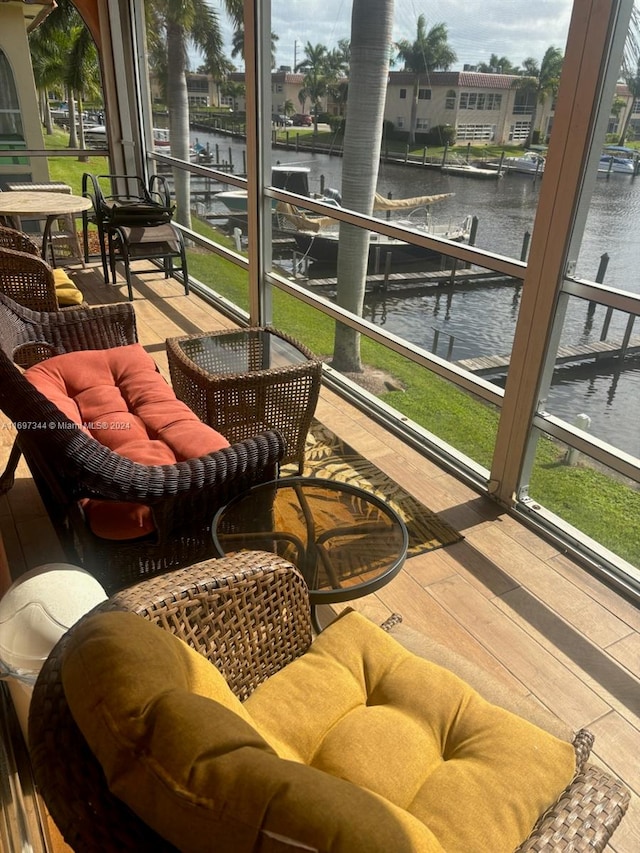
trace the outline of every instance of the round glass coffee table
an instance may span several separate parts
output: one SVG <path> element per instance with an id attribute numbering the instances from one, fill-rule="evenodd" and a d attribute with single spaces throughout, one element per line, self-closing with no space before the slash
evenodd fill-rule
<path id="1" fill-rule="evenodd" d="M 221 556 L 237 550 L 263 550 L 276 553 L 296 565 L 303 574 L 309 589 L 314 627 L 319 630 L 315 614 L 316 605 L 348 601 L 376 591 L 389 582 L 399 571 L 407 555 L 408 535 L 404 522 L 392 508 L 376 496 L 353 486 L 319 478 L 289 477 L 258 485 L 233 500 L 216 514 L 212 527 L 214 545 Z"/>

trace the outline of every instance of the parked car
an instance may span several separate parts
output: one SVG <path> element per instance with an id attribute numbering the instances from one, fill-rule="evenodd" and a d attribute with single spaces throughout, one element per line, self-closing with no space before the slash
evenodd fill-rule
<path id="1" fill-rule="evenodd" d="M 308 114 L 295 114 L 293 117 L 293 126 L 312 126 L 313 123 L 312 116 Z"/>
<path id="2" fill-rule="evenodd" d="M 278 114 L 272 113 L 272 123 L 273 123 L 279 126 L 290 126 L 294 123 L 291 118 L 283 114 Z"/>

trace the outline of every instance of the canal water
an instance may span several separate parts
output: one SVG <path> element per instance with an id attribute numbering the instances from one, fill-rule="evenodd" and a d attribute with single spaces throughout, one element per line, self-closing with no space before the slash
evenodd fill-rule
<path id="1" fill-rule="evenodd" d="M 365 317 L 427 350 L 456 361 L 484 355 L 507 355 L 511 348 L 519 307 L 519 293 L 512 287 L 497 287 L 399 298 L 394 296 L 366 304 Z M 469 213 L 479 218 L 475 246 L 520 259 L 526 232 L 532 232 L 541 180 L 511 173 L 498 180 L 484 180 L 443 174 L 436 170 L 418 170 L 400 165 L 381 164 L 377 191 L 395 198 L 449 192 L 455 195 L 432 208 L 433 220 L 439 224 L 461 222 Z M 597 369 L 592 365 L 557 370 L 546 404 L 547 411 L 572 423 L 583 413 L 590 419 L 590 433 L 640 458 L 640 358 L 626 361 L 623 371 L 610 366 Z M 609 258 L 603 282 L 613 287 L 640 294 L 640 247 L 635 230 L 640 224 L 640 178 L 616 174 L 597 179 L 577 266 L 577 276 L 595 280 L 604 252 Z M 560 344 L 585 344 L 599 342 L 606 319 L 605 309 L 598 306 L 592 314 L 586 301 L 571 298 Z M 342 160 L 318 154 L 312 155 L 278 149 L 273 151 L 273 163 L 297 163 L 309 166 L 311 191 L 319 191 L 321 186 L 340 188 Z M 245 145 L 215 135 L 199 134 L 200 143 L 218 144 L 222 159 L 232 158 L 237 172 L 242 170 Z M 608 338 L 621 340 L 628 317 L 615 312 L 610 321 Z M 640 338 L 640 320 L 631 336 Z"/>

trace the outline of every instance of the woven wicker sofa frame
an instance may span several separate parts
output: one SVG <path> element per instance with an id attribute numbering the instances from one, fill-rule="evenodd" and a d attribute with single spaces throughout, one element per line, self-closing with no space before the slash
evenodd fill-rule
<path id="1" fill-rule="evenodd" d="M 18 449 L 23 453 L 68 560 L 89 570 L 110 593 L 151 575 L 198 562 L 215 554 L 210 527 L 215 512 L 233 497 L 256 483 L 275 478 L 286 447 L 278 432 L 266 432 L 210 454 L 169 465 L 149 466 L 138 464 L 109 450 L 74 424 L 21 374 L 13 360 L 25 367 L 55 353 L 117 346 L 135 342 L 135 316 L 131 305 L 38 314 L 25 309 L 0 294 L 0 408 L 16 427 Z M 151 507 L 156 530 L 153 534 L 133 540 L 112 540 L 96 537 L 85 522 L 79 503 L 84 498 L 140 503 Z"/>
<path id="2" fill-rule="evenodd" d="M 144 581 L 111 597 L 92 611 L 119 610 L 133 611 L 175 634 L 216 665 L 238 698 L 244 701 L 259 684 L 308 650 L 312 638 L 307 587 L 299 571 L 276 555 L 259 552 L 242 552 Z M 32 763 L 37 785 L 55 822 L 72 848 L 83 853 L 102 853 L 150 850 L 162 853 L 175 850 L 109 792 L 101 768 L 72 719 L 60 681 L 60 667 L 66 641 L 64 636 L 47 659 L 35 687 L 30 714 L 29 735 Z M 594 737 L 583 730 L 573 740 L 579 769 L 571 784 L 552 807 L 539 820 L 529 837 L 514 853 L 588 853 L 602 851 L 626 811 L 630 794 L 616 779 L 587 761 Z M 284 841 L 281 850 L 292 849 Z"/>

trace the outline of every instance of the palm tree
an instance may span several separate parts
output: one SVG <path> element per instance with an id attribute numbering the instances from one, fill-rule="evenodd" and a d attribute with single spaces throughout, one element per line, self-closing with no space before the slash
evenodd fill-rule
<path id="1" fill-rule="evenodd" d="M 61 32 L 43 38 L 41 34 L 41 28 L 36 28 L 29 36 L 29 44 L 35 84 L 39 95 L 41 118 L 48 136 L 53 133 L 53 124 L 49 102 L 49 91 L 56 90 L 60 95 L 63 91 L 62 80 L 65 70 L 66 48 L 66 34 Z"/>
<path id="2" fill-rule="evenodd" d="M 169 114 L 169 123 L 172 155 L 188 162 L 190 145 L 189 122 L 189 109 L 186 76 L 188 68 L 188 46 L 193 45 L 204 54 L 206 71 L 219 79 L 228 71 L 228 62 L 223 55 L 223 42 L 217 15 L 204 0 L 155 0 L 147 5 L 147 36 L 150 60 L 155 61 L 155 71 L 165 72 L 164 86 Z M 190 192 L 190 174 L 180 169 L 174 169 L 174 187 L 176 202 L 176 219 L 186 227 L 191 227 Z M 238 26 L 242 20 L 242 0 L 225 0 L 227 11 Z"/>
<path id="3" fill-rule="evenodd" d="M 244 62 L 244 43 L 245 41 L 244 26 L 240 24 L 234 31 L 232 41 L 231 58 L 241 57 Z M 274 70 L 276 66 L 276 58 L 278 35 L 271 31 L 271 69 Z"/>
<path id="4" fill-rule="evenodd" d="M 299 94 L 299 98 L 303 104 L 307 98 L 310 100 L 314 123 L 314 132 L 317 132 L 318 116 L 321 98 L 326 95 L 329 87 L 337 77 L 336 59 L 337 55 L 328 52 L 326 46 L 319 44 L 313 45 L 308 41 L 304 49 L 305 58 L 294 70 L 304 72 L 303 86 Z M 304 92 L 304 101 L 301 100 Z"/>
<path id="5" fill-rule="evenodd" d="M 56 8 L 30 37 L 30 48 L 36 85 L 45 91 L 48 87 L 57 84 L 65 88 L 69 105 L 69 148 L 84 147 L 84 135 L 82 102 L 84 95 L 99 97 L 101 90 L 97 50 L 90 34 L 78 12 L 69 0 L 61 0 Z M 78 105 L 78 124 L 76 120 L 76 101 Z M 45 96 L 46 108 L 48 112 L 48 100 Z"/>
<path id="6" fill-rule="evenodd" d="M 402 40 L 396 43 L 398 58 L 404 62 L 404 70 L 413 72 L 415 76 L 414 82 L 409 135 L 409 143 L 412 147 L 415 143 L 419 92 L 424 78 L 437 69 L 448 70 L 458 57 L 448 43 L 447 26 L 443 23 L 435 24 L 427 33 L 425 17 L 421 13 L 417 20 L 417 29 L 415 41 Z"/>
<path id="7" fill-rule="evenodd" d="M 630 119 L 633 112 L 633 105 L 640 97 L 640 61 L 638 61 L 635 74 L 625 76 L 625 82 L 630 93 L 633 99 L 632 105 L 628 110 L 619 137 L 619 144 L 624 146 L 629 130 Z"/>
<path id="8" fill-rule="evenodd" d="M 352 8 L 348 120 L 345 131 L 342 176 L 342 194 L 344 206 L 371 216 L 377 182 L 394 13 L 394 0 L 353 0 Z M 354 314 L 362 316 L 369 246 L 369 231 L 341 222 L 337 274 L 337 303 Z M 332 364 L 338 370 L 345 372 L 361 372 L 360 333 L 341 323 L 337 323 Z"/>
<path id="9" fill-rule="evenodd" d="M 518 67 L 513 65 L 507 57 L 498 57 L 497 54 L 491 54 L 490 58 L 488 63 L 481 63 L 477 65 L 477 70 L 482 73 L 518 74 L 519 70 Z"/>
<path id="10" fill-rule="evenodd" d="M 561 49 L 551 46 L 546 51 L 539 67 L 533 58 L 524 59 L 523 66 L 526 75 L 515 82 L 515 87 L 533 96 L 533 104 L 529 132 L 524 147 L 529 147 L 532 143 L 536 125 L 538 105 L 543 103 L 549 97 L 555 98 L 559 87 L 560 75 L 564 58 Z"/>

